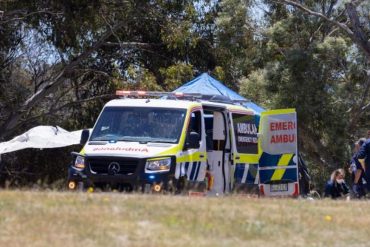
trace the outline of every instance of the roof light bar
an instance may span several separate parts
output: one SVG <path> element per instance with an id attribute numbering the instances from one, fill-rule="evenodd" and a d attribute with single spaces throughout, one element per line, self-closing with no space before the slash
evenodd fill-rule
<path id="1" fill-rule="evenodd" d="M 118 96 L 126 96 L 130 94 L 130 91 L 118 90 L 116 92 L 117 97 Z"/>
<path id="2" fill-rule="evenodd" d="M 173 94 L 177 97 L 184 97 L 184 93 L 182 92 L 176 92 Z"/>
<path id="3" fill-rule="evenodd" d="M 170 97 L 174 97 L 178 98 L 187 96 L 190 97 L 199 97 L 202 95 L 198 94 L 185 94 L 182 92 L 166 92 L 148 91 L 131 91 L 121 90 L 117 90 L 116 93 L 117 96 L 143 96 L 162 97 L 166 96 Z"/>
<path id="4" fill-rule="evenodd" d="M 249 101 L 250 100 L 232 100 L 228 97 L 226 96 L 214 95 L 206 95 L 199 93 L 194 93 L 174 92 L 170 92 L 148 91 L 135 91 L 121 90 L 117 90 L 115 95 L 122 97 L 163 97 L 169 99 L 182 99 L 195 101 L 196 100 L 202 100 L 214 102 L 225 103 L 238 104 L 242 104 Z"/>

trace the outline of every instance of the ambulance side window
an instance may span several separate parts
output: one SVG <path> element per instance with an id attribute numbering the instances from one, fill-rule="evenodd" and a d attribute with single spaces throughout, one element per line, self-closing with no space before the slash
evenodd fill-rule
<path id="1" fill-rule="evenodd" d="M 196 111 L 191 113 L 191 117 L 188 129 L 188 133 L 193 132 L 195 132 L 199 134 L 200 138 L 202 137 L 201 120 L 201 113 L 200 111 Z"/>
<path id="2" fill-rule="evenodd" d="M 237 114 L 233 113 L 232 115 L 235 140 L 236 148 L 238 153 L 253 154 L 258 154 L 258 146 L 257 129 L 255 121 L 255 117 L 253 115 Z"/>

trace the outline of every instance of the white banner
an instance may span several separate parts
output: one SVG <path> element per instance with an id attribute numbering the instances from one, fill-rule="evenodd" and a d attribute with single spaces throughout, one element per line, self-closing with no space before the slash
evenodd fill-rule
<path id="1" fill-rule="evenodd" d="M 262 143 L 261 141 L 263 151 L 272 155 L 276 154 L 295 153 L 297 149 L 297 119 L 296 114 L 294 111 L 293 113 L 279 114 L 266 115 L 262 120 L 262 126 L 261 130 L 262 138 Z"/>

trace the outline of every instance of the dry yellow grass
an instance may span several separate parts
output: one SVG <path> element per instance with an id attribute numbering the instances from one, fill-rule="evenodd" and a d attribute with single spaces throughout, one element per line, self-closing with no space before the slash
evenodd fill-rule
<path id="1" fill-rule="evenodd" d="M 313 246 L 370 246 L 370 201 L 315 201 L 280 199 L 263 199 L 235 196 L 212 198 L 104 193 L 33 192 L 29 191 L 0 191 L 0 246 L 14 247 L 21 246 L 147 246 Z"/>

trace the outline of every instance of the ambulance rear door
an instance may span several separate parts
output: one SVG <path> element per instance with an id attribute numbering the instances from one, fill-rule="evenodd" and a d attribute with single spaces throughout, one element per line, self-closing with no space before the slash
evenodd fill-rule
<path id="1" fill-rule="evenodd" d="M 258 162 L 259 160 L 258 140 L 257 136 L 258 132 L 255 119 L 253 112 L 247 111 L 230 111 L 231 131 L 232 147 L 232 168 L 230 173 L 231 189 L 235 186 L 240 187 L 249 185 L 253 186 L 258 184 Z"/>
<path id="2" fill-rule="evenodd" d="M 259 176 L 259 184 L 260 194 L 266 196 L 299 196 L 298 168 L 297 133 L 297 118 L 295 109 L 281 109 L 262 112 L 260 121 L 259 132 L 259 146 L 261 150 L 261 155 L 259 159 L 259 164 L 258 168 Z"/>

